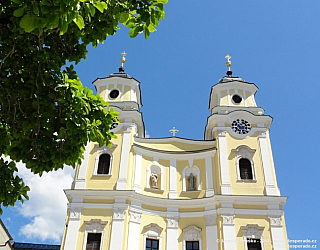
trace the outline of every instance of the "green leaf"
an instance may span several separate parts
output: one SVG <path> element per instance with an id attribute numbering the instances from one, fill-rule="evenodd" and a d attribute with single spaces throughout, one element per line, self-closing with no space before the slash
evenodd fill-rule
<path id="1" fill-rule="evenodd" d="M 34 20 L 32 16 L 33 15 L 29 13 L 25 15 L 24 15 L 20 21 L 20 27 L 24 29 L 26 33 L 27 32 L 31 32 L 35 27 L 34 26 Z"/>
<path id="2" fill-rule="evenodd" d="M 18 9 L 13 12 L 13 16 L 18 17 L 19 17 L 23 16 L 24 12 L 24 8 L 20 8 Z"/>
<path id="3" fill-rule="evenodd" d="M 158 3 L 163 3 L 164 4 L 168 3 L 168 0 L 157 0 Z"/>
<path id="4" fill-rule="evenodd" d="M 84 28 L 85 24 L 84 25 L 84 21 L 81 15 L 79 15 L 72 21 L 74 21 L 80 30 Z"/>
<path id="5" fill-rule="evenodd" d="M 128 13 L 124 12 L 123 12 L 119 14 L 118 19 L 119 22 L 124 23 L 128 20 L 129 16 Z"/>
<path id="6" fill-rule="evenodd" d="M 100 2 L 95 2 L 97 3 L 93 3 L 94 7 L 98 9 L 102 14 L 104 10 L 104 5 Z"/>
<path id="7" fill-rule="evenodd" d="M 36 5 L 34 8 L 33 6 L 33 13 L 37 15 L 39 15 L 39 9 Z"/>
<path id="8" fill-rule="evenodd" d="M 22 3 L 22 0 L 10 0 L 15 3 L 20 4 Z"/>

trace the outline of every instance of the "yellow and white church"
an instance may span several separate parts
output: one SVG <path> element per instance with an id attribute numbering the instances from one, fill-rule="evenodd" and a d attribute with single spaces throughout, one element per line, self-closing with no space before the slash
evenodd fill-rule
<path id="1" fill-rule="evenodd" d="M 141 94 L 139 81 L 124 72 L 123 64 L 125 60 L 123 55 L 120 71 L 103 78 L 98 78 L 93 83 L 99 93 L 119 115 L 118 119 L 121 123 L 112 125 L 112 130 L 118 137 L 112 140 L 112 147 L 100 146 L 96 143 L 87 143 L 82 164 L 77 167 L 71 190 L 64 190 L 69 202 L 65 228 L 62 241 L 61 250 L 272 250 L 288 249 L 287 236 L 283 207 L 288 197 L 281 196 L 277 183 L 269 135 L 272 117 L 264 114 L 264 110 L 257 106 L 255 99 L 257 86 L 238 77 L 232 77 L 230 56 L 226 56 L 228 69 L 227 75 L 211 88 L 209 107 L 211 114 L 207 119 L 204 140 L 193 140 L 175 137 L 165 138 L 146 138 L 144 124 L 141 111 Z"/>

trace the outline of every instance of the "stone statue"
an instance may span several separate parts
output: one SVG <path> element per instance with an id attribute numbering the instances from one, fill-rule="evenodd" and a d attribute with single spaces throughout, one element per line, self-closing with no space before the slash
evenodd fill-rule
<path id="1" fill-rule="evenodd" d="M 152 172 L 150 177 L 151 187 L 152 188 L 158 189 L 158 177 L 155 171 L 153 172 Z"/>
<path id="2" fill-rule="evenodd" d="M 192 191 L 196 190 L 196 186 L 195 188 L 196 182 L 196 178 L 191 172 L 190 175 L 188 178 L 188 191 Z"/>

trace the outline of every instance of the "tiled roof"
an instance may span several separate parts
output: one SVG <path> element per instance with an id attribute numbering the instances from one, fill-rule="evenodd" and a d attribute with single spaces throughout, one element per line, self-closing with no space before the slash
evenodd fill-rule
<path id="1" fill-rule="evenodd" d="M 60 250 L 60 245 L 56 245 L 40 244 L 25 243 L 21 243 L 15 242 L 14 245 L 14 249 L 17 250 L 36 250 L 40 249 L 47 250 Z"/>

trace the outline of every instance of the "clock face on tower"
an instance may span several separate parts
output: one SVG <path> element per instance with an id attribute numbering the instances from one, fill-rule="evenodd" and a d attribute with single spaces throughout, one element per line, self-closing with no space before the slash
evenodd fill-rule
<path id="1" fill-rule="evenodd" d="M 246 120 L 242 119 L 237 119 L 233 121 L 231 126 L 233 131 L 238 134 L 247 134 L 251 129 L 251 125 Z"/>

